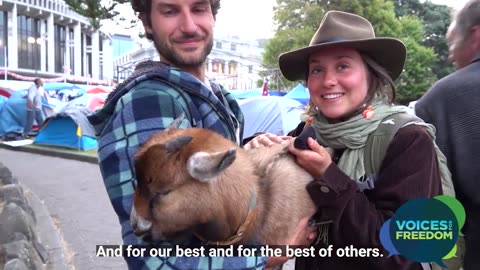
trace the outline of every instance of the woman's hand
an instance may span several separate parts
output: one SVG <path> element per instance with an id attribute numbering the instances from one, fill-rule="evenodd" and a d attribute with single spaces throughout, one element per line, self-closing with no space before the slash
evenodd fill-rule
<path id="1" fill-rule="evenodd" d="M 286 239 L 286 243 L 283 245 L 296 246 L 310 246 L 314 241 L 317 237 L 318 233 L 317 234 L 318 228 L 314 226 L 315 227 L 308 226 L 309 217 L 307 217 L 300 220 L 296 227 L 293 235 L 288 239 Z M 284 256 L 280 257 L 268 257 L 266 268 L 269 268 L 281 265 L 288 261 L 291 258 Z"/>
<path id="2" fill-rule="evenodd" d="M 317 143 L 317 141 L 310 137 L 307 140 L 307 144 L 311 150 L 301 150 L 294 147 L 294 143 L 295 139 L 291 141 L 289 147 L 289 151 L 296 156 L 297 163 L 314 177 L 321 177 L 325 172 L 332 162 L 332 159 L 328 151 L 322 146 Z"/>
<path id="3" fill-rule="evenodd" d="M 248 150 L 260 147 L 261 145 L 266 146 L 270 146 L 274 144 L 279 144 L 286 140 L 289 140 L 293 137 L 287 136 L 280 136 L 273 134 L 269 133 L 265 133 L 255 137 L 242 147 L 246 150 Z"/>

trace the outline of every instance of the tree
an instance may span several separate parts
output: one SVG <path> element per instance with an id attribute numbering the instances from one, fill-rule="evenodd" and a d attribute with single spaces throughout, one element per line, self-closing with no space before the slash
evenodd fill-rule
<path id="1" fill-rule="evenodd" d="M 407 45 L 408 56 L 405 71 L 396 82 L 397 88 L 397 102 L 404 104 L 417 98 L 428 89 L 429 85 L 437 79 L 430 68 L 433 64 L 435 57 L 433 50 L 422 45 L 424 34 L 422 22 L 413 16 L 405 16 L 399 20 L 395 15 L 393 2 L 386 0 L 338 0 L 334 1 L 322 0 L 277 0 L 277 4 L 274 10 L 274 19 L 277 30 L 273 38 L 267 43 L 263 57 L 263 63 L 270 67 L 278 67 L 278 57 L 281 53 L 296 49 L 307 45 L 318 27 L 320 21 L 327 10 L 339 10 L 354 13 L 367 18 L 374 26 L 377 36 L 388 36 L 400 38 Z M 284 80 L 286 87 L 291 88 L 297 83 Z"/>
<path id="2" fill-rule="evenodd" d="M 125 17 L 117 17 L 121 14 L 115 8 L 120 4 L 130 3 L 130 0 L 110 0 L 105 4 L 101 3 L 105 1 L 93 0 L 64 0 L 66 4 L 70 6 L 72 10 L 88 18 L 91 24 L 95 29 L 99 29 L 101 26 L 101 21 L 107 19 L 112 19 L 125 20 Z"/>
<path id="3" fill-rule="evenodd" d="M 423 45 L 432 48 L 436 54 L 436 59 L 432 67 L 432 71 L 439 79 L 453 72 L 455 67 L 448 61 L 448 48 L 445 35 L 451 22 L 450 12 L 452 12 L 451 8 L 444 5 L 438 5 L 428 1 L 421 3 L 417 0 L 394 0 L 396 16 L 400 18 L 407 15 L 414 15 L 423 21 L 425 32 L 422 42 Z"/>
<path id="4" fill-rule="evenodd" d="M 267 42 L 264 53 L 262 56 L 262 64 L 270 69 L 272 74 L 279 74 L 278 69 L 278 58 L 281 53 L 301 47 L 308 44 L 320 21 L 324 12 L 318 1 L 310 0 L 303 1 L 301 0 L 277 0 L 277 4 L 274 8 L 274 21 L 277 26 L 277 30 L 273 38 Z M 280 85 L 285 85 L 283 89 L 292 89 L 296 84 L 296 82 L 291 82 L 282 77 L 281 84 L 276 87 L 281 89 Z"/>

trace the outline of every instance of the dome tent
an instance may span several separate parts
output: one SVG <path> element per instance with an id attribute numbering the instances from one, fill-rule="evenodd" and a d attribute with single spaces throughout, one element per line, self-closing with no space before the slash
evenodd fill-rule
<path id="1" fill-rule="evenodd" d="M 267 132 L 279 135 L 284 135 L 297 127 L 301 120 L 301 116 L 304 112 L 304 106 L 299 102 L 288 98 L 276 96 L 261 96 L 259 97 L 254 97 L 241 100 L 238 101 L 245 118 L 244 137 L 245 138 L 249 137 L 258 132 Z"/>

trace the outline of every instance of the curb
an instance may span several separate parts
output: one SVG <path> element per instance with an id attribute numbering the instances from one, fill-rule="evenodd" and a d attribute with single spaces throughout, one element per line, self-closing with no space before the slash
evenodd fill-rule
<path id="1" fill-rule="evenodd" d="M 0 143 L 0 147 L 8 150 L 26 152 L 36 154 L 44 155 L 61 158 L 74 160 L 86 162 L 96 164 L 98 164 L 98 160 L 96 156 L 86 155 L 86 154 L 64 151 L 61 149 L 44 148 L 38 147 L 25 146 L 21 146 L 13 147 L 6 144 Z"/>
<path id="2" fill-rule="evenodd" d="M 50 214 L 44 203 L 29 189 L 23 185 L 21 185 L 24 190 L 25 197 L 35 213 L 36 223 L 36 234 L 40 242 L 48 251 L 48 259 L 46 263 L 46 269 L 53 270 L 66 270 L 68 268 L 64 251 L 64 246 L 61 240 L 60 231 L 56 227 Z"/>

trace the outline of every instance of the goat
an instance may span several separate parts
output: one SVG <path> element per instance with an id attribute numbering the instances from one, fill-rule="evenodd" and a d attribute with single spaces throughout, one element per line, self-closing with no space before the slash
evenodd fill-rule
<path id="1" fill-rule="evenodd" d="M 140 148 L 135 157 L 135 168 L 138 184 L 135 190 L 131 218 L 131 224 L 136 235 L 153 241 L 181 239 L 195 235 L 199 238 L 214 243 L 231 244 L 235 243 L 281 245 L 292 235 L 300 219 L 313 216 L 316 209 L 306 189 L 306 185 L 313 180 L 312 176 L 296 164 L 294 158 L 287 149 L 289 141 L 269 147 L 261 147 L 247 151 L 237 146 L 233 142 L 210 130 L 196 128 L 180 129 L 170 128 L 155 134 Z"/>

